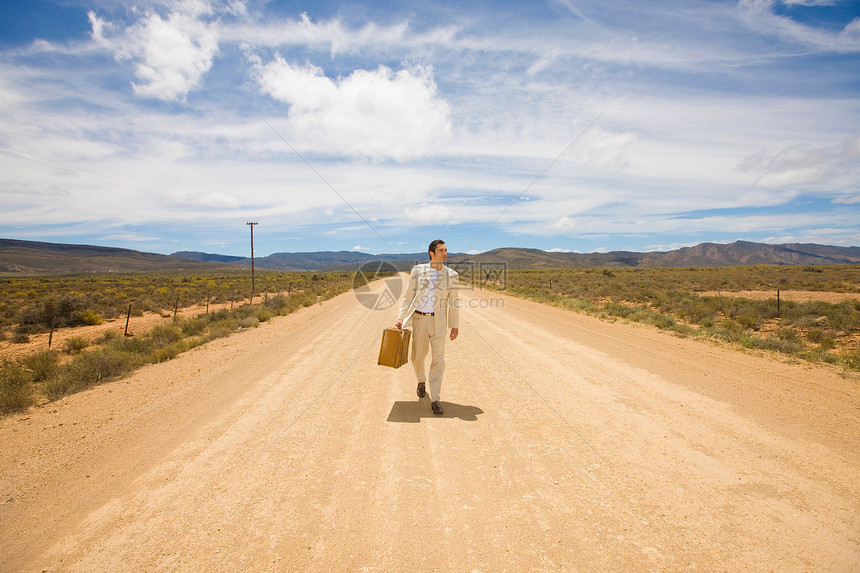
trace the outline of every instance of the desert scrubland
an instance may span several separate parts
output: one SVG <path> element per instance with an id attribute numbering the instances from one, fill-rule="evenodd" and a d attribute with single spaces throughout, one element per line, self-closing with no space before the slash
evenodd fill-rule
<path id="1" fill-rule="evenodd" d="M 427 399 L 417 399 L 411 368 L 389 369 L 375 365 L 381 329 L 394 321 L 394 308 L 372 309 L 347 292 L 198 347 L 115 380 L 0 420 L 0 569 L 63 571 L 123 570 L 608 571 L 852 571 L 860 567 L 860 426 L 857 373 L 831 365 L 786 358 L 768 351 L 741 349 L 625 320 L 611 321 L 479 288 L 463 291 L 460 338 L 448 344 L 442 399 L 445 416 L 433 416 Z M 372 287 L 382 295 L 386 281 Z"/>

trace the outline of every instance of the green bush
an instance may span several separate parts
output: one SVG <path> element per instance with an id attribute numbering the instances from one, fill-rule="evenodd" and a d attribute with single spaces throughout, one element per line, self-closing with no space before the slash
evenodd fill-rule
<path id="1" fill-rule="evenodd" d="M 289 298 L 283 295 L 276 295 L 266 302 L 266 306 L 270 308 L 277 309 L 287 306 L 289 302 Z"/>
<path id="2" fill-rule="evenodd" d="M 112 330 L 108 330 L 103 332 L 101 343 L 104 344 L 109 344 L 121 338 L 121 336 L 119 332 Z"/>
<path id="3" fill-rule="evenodd" d="M 603 308 L 606 313 L 612 316 L 616 316 L 624 318 L 628 317 L 634 313 L 636 309 L 634 307 L 617 303 L 611 302 L 605 304 Z"/>
<path id="4" fill-rule="evenodd" d="M 641 321 L 659 327 L 657 328 L 676 330 L 678 325 L 677 321 L 673 316 L 660 313 L 651 312 L 646 315 L 649 319 Z"/>
<path id="5" fill-rule="evenodd" d="M 181 332 L 187 336 L 198 336 L 202 334 L 210 323 L 210 319 L 208 317 L 213 315 L 203 315 L 181 322 Z"/>
<path id="6" fill-rule="evenodd" d="M 258 317 L 259 322 L 265 322 L 271 319 L 275 315 L 269 310 L 265 309 L 261 309 L 257 314 L 257 319 Z"/>
<path id="7" fill-rule="evenodd" d="M 104 323 L 104 319 L 98 314 L 90 310 L 86 310 L 82 312 L 81 311 L 79 319 L 82 324 L 87 325 L 100 325 Z"/>
<path id="8" fill-rule="evenodd" d="M 194 347 L 195 345 L 193 341 L 188 339 L 183 339 L 157 349 L 151 352 L 149 357 L 151 362 L 158 363 L 173 359 L 180 354 Z"/>
<path id="9" fill-rule="evenodd" d="M 794 329 L 782 327 L 778 329 L 775 333 L 777 337 L 781 340 L 786 341 L 798 341 L 799 337 L 798 332 Z"/>
<path id="10" fill-rule="evenodd" d="M 228 336 L 236 332 L 239 326 L 239 321 L 232 317 L 212 322 L 203 338 L 207 341 Z"/>
<path id="11" fill-rule="evenodd" d="M 176 342 L 183 338 L 183 333 L 181 329 L 176 326 L 170 324 L 168 325 L 159 325 L 153 328 L 147 336 L 153 341 L 154 345 L 158 348 L 166 346 Z"/>
<path id="12" fill-rule="evenodd" d="M 44 350 L 28 356 L 22 362 L 24 367 L 31 372 L 31 380 L 34 382 L 41 382 L 49 379 L 57 375 L 60 369 L 60 356 L 59 352 L 52 350 Z"/>
<path id="13" fill-rule="evenodd" d="M 62 375 L 46 380 L 42 385 L 42 391 L 45 397 L 50 401 L 54 401 L 75 392 L 72 381 L 67 376 Z"/>
<path id="14" fill-rule="evenodd" d="M 860 349 L 854 349 L 854 350 L 846 352 L 842 357 L 843 362 L 847 368 L 854 370 L 860 370 Z"/>
<path id="15" fill-rule="evenodd" d="M 831 364 L 837 364 L 841 362 L 847 367 L 849 366 L 845 363 L 844 356 L 839 356 L 838 354 L 829 352 L 819 347 L 800 354 L 804 359 L 815 362 L 823 362 Z"/>
<path id="16" fill-rule="evenodd" d="M 821 341 L 823 337 L 823 332 L 821 328 L 811 328 L 806 332 L 806 337 L 810 342 L 817 343 Z"/>
<path id="17" fill-rule="evenodd" d="M 112 342 L 108 347 L 124 352 L 145 355 L 151 353 L 155 347 L 155 345 L 151 337 L 145 335 L 139 336 L 119 338 Z"/>
<path id="18" fill-rule="evenodd" d="M 589 313 L 593 312 L 597 305 L 586 299 L 575 299 L 573 300 L 569 300 L 564 306 L 572 310 Z"/>
<path id="19" fill-rule="evenodd" d="M 109 347 L 99 350 L 81 353 L 67 364 L 62 374 L 60 387 L 64 393 L 70 393 L 82 390 L 97 384 L 118 378 L 131 372 L 145 362 L 144 358 L 139 355 Z M 54 400 L 64 394 L 53 396 Z"/>
<path id="20" fill-rule="evenodd" d="M 678 309 L 678 315 L 685 320 L 694 323 L 699 324 L 708 319 L 712 322 L 717 310 L 714 306 L 711 299 L 689 296 L 685 296 L 680 302 Z"/>
<path id="21" fill-rule="evenodd" d="M 803 345 L 799 342 L 795 340 L 784 340 L 777 337 L 768 336 L 764 337 L 754 336 L 749 338 L 748 347 L 753 348 L 760 349 L 788 354 L 800 354 L 804 349 Z"/>
<path id="22" fill-rule="evenodd" d="M 70 337 L 64 341 L 63 347 L 63 351 L 68 354 L 78 354 L 82 351 L 89 346 L 89 341 L 81 337 Z"/>
<path id="23" fill-rule="evenodd" d="M 745 334 L 742 328 L 733 321 L 724 321 L 721 325 L 703 329 L 703 334 L 718 340 L 721 340 L 732 343 L 739 343 L 741 339 Z M 732 325 L 737 325 L 736 327 Z"/>
<path id="24" fill-rule="evenodd" d="M 34 403 L 32 380 L 23 367 L 8 360 L 4 360 L 0 366 L 0 413 L 7 414 L 23 410 Z"/>
<path id="25" fill-rule="evenodd" d="M 753 314 L 747 313 L 736 317 L 737 322 L 743 327 L 747 329 L 756 330 L 760 329 L 758 322 L 758 317 Z"/>
<path id="26" fill-rule="evenodd" d="M 231 319 L 232 315 L 230 311 L 226 309 L 221 309 L 216 312 L 210 316 L 212 321 L 221 321 Z"/>

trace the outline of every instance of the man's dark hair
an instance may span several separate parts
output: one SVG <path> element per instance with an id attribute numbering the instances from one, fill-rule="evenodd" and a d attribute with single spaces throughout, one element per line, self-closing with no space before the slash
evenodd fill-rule
<path id="1" fill-rule="evenodd" d="M 440 244 L 444 244 L 446 243 L 442 240 L 437 239 L 431 242 L 428 248 L 428 255 L 429 253 L 433 253 L 435 254 L 436 249 Z"/>

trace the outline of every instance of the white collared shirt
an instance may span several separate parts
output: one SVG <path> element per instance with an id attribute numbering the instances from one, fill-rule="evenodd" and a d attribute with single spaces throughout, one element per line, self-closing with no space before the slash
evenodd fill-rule
<path id="1" fill-rule="evenodd" d="M 431 267 L 429 277 L 429 285 L 426 293 L 420 301 L 416 309 L 418 311 L 426 314 L 435 312 L 435 284 L 438 279 L 441 270 L 436 270 Z"/>

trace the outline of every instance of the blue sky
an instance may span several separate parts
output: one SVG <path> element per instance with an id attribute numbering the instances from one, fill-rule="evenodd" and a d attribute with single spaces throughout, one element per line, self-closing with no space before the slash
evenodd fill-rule
<path id="1" fill-rule="evenodd" d="M 164 253 L 186 250 L 248 255 L 248 221 L 255 221 L 256 255 L 293 251 L 421 252 L 435 238 L 444 238 L 452 252 L 477 252 L 507 246 L 583 252 L 667 250 L 704 242 L 804 242 L 860 246 L 860 4 L 854 0 L 635 1 L 631 0 L 519 2 L 308 2 L 244 0 L 207 1 L 15 0 L 4 2 L 0 26 L 0 237 L 122 247 Z"/>

